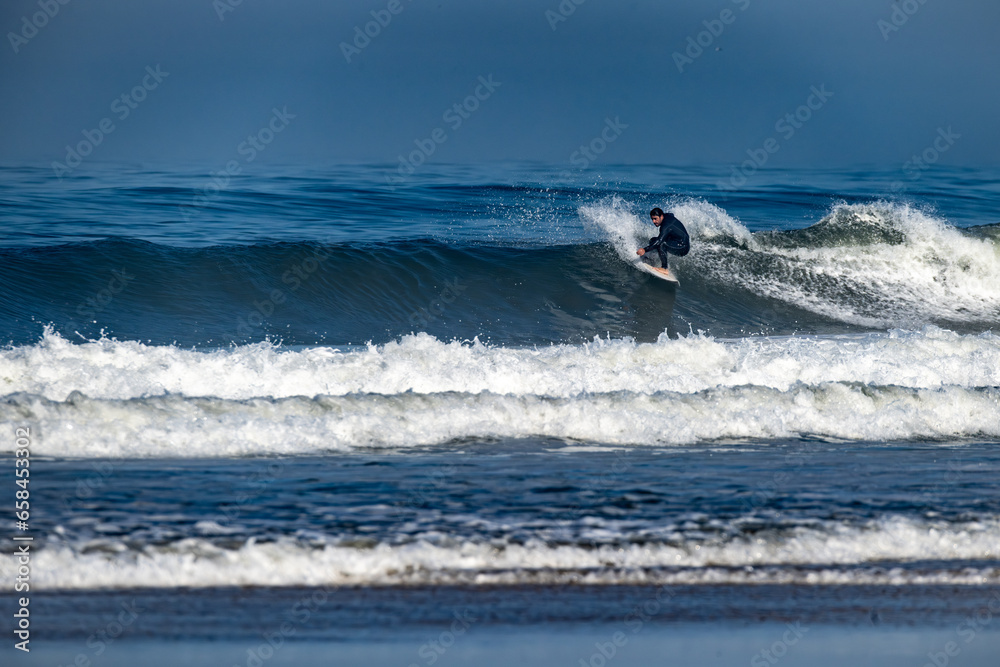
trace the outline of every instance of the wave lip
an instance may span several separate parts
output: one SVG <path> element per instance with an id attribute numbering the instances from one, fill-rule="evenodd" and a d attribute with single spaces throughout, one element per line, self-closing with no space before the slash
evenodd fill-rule
<path id="1" fill-rule="evenodd" d="M 972 333 L 1000 325 L 1000 292 L 994 279 L 1000 272 L 1000 225 L 961 231 L 927 211 L 894 203 L 838 204 L 808 229 L 789 229 L 783 220 L 763 220 L 749 228 L 716 204 L 679 197 L 666 203 L 691 230 L 691 254 L 671 261 L 684 287 L 674 292 L 635 269 L 636 251 L 656 230 L 627 201 L 613 197 L 577 207 L 578 215 L 533 221 L 542 227 L 572 223 L 573 232 L 527 241 L 520 236 L 526 221 L 492 220 L 489 235 L 447 239 L 430 233 L 395 244 L 378 240 L 263 242 L 247 245 L 170 246 L 124 237 L 55 246 L 0 248 L 0 285 L 7 299 L 0 309 L 0 331 L 17 344 L 36 341 L 39 323 L 48 323 L 66 337 L 99 338 L 104 330 L 120 338 L 195 346 L 237 344 L 280 338 L 293 344 L 386 342 L 421 331 L 444 339 L 486 337 L 508 344 L 577 342 L 599 336 L 654 338 L 663 330 L 687 325 L 721 335 L 759 333 L 841 333 L 864 328 L 920 328 L 929 324 Z"/>
<path id="2" fill-rule="evenodd" d="M 994 235 L 960 230 L 929 213 L 905 204 L 882 202 L 835 205 L 823 219 L 806 229 L 753 232 L 718 206 L 701 200 L 677 199 L 669 203 L 671 210 L 686 224 L 692 236 L 692 253 L 674 261 L 684 286 L 698 286 L 710 292 L 712 298 L 738 302 L 742 296 L 780 303 L 840 322 L 872 328 L 910 327 L 933 323 L 945 325 L 967 324 L 992 326 L 1000 322 L 1000 293 L 995 276 L 1000 275 L 1000 245 Z M 643 245 L 651 230 L 620 198 L 580 207 L 580 218 L 603 234 L 623 261 L 635 261 L 635 248 Z"/>
<path id="3" fill-rule="evenodd" d="M 834 319 L 867 327 L 909 326 L 928 322 L 982 324 L 990 325 L 1000 322 L 1000 295 L 995 278 L 1000 268 L 1000 247 L 995 241 L 965 233 L 924 212 L 906 205 L 876 203 L 837 205 L 821 222 L 803 230 L 755 233 L 741 246 L 741 238 L 725 237 L 708 241 L 694 268 L 716 279 L 738 285 L 756 295 L 779 301 Z"/>

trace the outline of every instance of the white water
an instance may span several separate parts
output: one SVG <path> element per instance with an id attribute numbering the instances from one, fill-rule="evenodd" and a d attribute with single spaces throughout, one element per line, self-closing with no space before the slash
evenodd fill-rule
<path id="1" fill-rule="evenodd" d="M 1000 438 L 1000 390 L 951 387 L 915 390 L 896 387 L 864 387 L 841 382 L 818 385 L 797 385 L 785 391 L 758 387 L 727 387 L 690 394 L 638 394 L 622 392 L 583 395 L 573 398 L 485 393 L 460 393 L 332 396 L 241 400 L 171 396 L 123 401 L 88 399 L 79 395 L 60 403 L 22 396 L 2 406 L 2 423 L 34 423 L 40 435 L 33 446 L 35 455 L 130 457 L 203 457 L 260 454 L 300 454 L 379 447 L 403 448 L 440 444 L 463 438 L 513 438 L 548 437 L 621 445 L 677 445 L 724 439 L 781 439 L 806 435 L 859 441 Z"/>
<path id="2" fill-rule="evenodd" d="M 69 544 L 56 539 L 32 556 L 32 586 L 43 589 L 118 588 L 132 587 L 453 584 L 585 583 L 604 584 L 641 583 L 670 583 L 929 584 L 1000 584 L 1000 566 L 986 564 L 949 567 L 934 562 L 923 566 L 920 561 L 997 561 L 1000 527 L 996 521 L 937 523 L 891 516 L 854 527 L 836 524 L 713 541 L 687 541 L 677 544 L 582 547 L 566 545 L 551 546 L 535 540 L 524 544 L 494 544 L 451 539 L 359 548 L 317 543 L 304 544 L 288 539 L 259 544 L 249 541 L 239 548 L 223 549 L 202 538 L 191 538 L 162 547 L 147 545 L 139 552 L 106 538 L 89 544 Z M 0 557 L 0 576 L 12 580 L 17 566 L 13 556 Z"/>
<path id="3" fill-rule="evenodd" d="M 700 200 L 677 199 L 668 206 L 686 226 L 692 237 L 692 253 L 672 262 L 683 284 L 688 277 L 712 283 L 717 289 L 739 288 L 757 297 L 772 299 L 839 321 L 870 327 L 912 326 L 928 322 L 1000 323 L 1000 247 L 993 241 L 964 234 L 941 219 L 910 206 L 886 203 L 838 204 L 812 230 L 825 234 L 820 244 L 778 242 L 775 233 L 754 233 L 720 207 Z M 611 243 L 624 261 L 637 261 L 635 252 L 656 230 L 619 198 L 608 202 L 580 207 L 581 219 Z"/>
<path id="4" fill-rule="evenodd" d="M 63 402 L 74 390 L 92 398 L 124 399 L 172 394 L 233 399 L 373 393 L 380 394 L 460 392 L 572 397 L 599 392 L 629 391 L 648 394 L 665 391 L 691 393 L 721 387 L 752 385 L 785 391 L 800 383 L 846 382 L 919 388 L 1000 386 L 1000 335 L 962 335 L 928 326 L 923 331 L 824 337 L 752 337 L 731 341 L 696 335 L 648 343 L 599 339 L 587 344 L 523 348 L 508 348 L 472 342 L 442 342 L 426 334 L 406 336 L 397 342 L 350 351 L 320 347 L 293 351 L 263 343 L 210 352 L 105 339 L 78 345 L 49 332 L 39 344 L 0 351 L 0 384 L 4 395 L 27 393 Z"/>
<path id="5" fill-rule="evenodd" d="M 1000 338 L 991 334 L 968 336 L 930 327 L 922 331 L 855 336 L 766 338 L 725 341 L 699 336 L 641 344 L 625 340 L 521 349 L 441 341 L 421 333 L 384 346 L 343 352 L 327 348 L 284 350 L 264 344 L 205 352 L 106 340 L 76 346 L 51 333 L 39 344 L 0 352 L 0 380 L 7 389 L 0 407 L 0 422 L 9 428 L 28 422 L 36 424 L 35 454 L 57 456 L 233 456 L 434 445 L 465 437 L 490 438 L 556 437 L 608 444 L 674 445 L 733 438 L 773 439 L 812 435 L 859 441 L 1000 438 Z"/>

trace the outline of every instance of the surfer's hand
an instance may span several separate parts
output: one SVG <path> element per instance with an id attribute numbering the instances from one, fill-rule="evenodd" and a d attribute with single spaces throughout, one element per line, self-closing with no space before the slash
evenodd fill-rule
<path id="1" fill-rule="evenodd" d="M 640 249 L 636 251 L 637 253 L 637 255 L 642 256 L 645 254 L 645 250 L 644 249 Z"/>

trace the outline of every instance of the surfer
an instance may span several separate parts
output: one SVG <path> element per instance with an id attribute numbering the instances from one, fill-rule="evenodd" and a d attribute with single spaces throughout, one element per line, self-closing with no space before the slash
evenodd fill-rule
<path id="1" fill-rule="evenodd" d="M 690 247 L 689 234 L 681 222 L 671 213 L 665 213 L 659 208 L 653 208 L 650 213 L 651 221 L 659 228 L 658 236 L 651 238 L 649 245 L 636 251 L 637 255 L 641 256 L 655 248 L 659 255 L 663 269 L 668 270 L 668 253 L 680 256 L 688 254 Z"/>

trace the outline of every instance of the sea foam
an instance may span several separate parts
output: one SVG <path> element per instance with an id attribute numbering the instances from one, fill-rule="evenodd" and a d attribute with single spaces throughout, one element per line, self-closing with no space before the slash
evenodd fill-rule
<path id="1" fill-rule="evenodd" d="M 33 555 L 33 585 L 43 589 L 73 589 L 200 586 L 269 586 L 469 584 L 668 584 L 767 583 L 818 585 L 851 584 L 1000 584 L 1000 567 L 995 566 L 1000 529 L 995 520 L 949 523 L 889 516 L 851 527 L 837 523 L 714 540 L 686 540 L 674 543 L 610 544 L 589 547 L 531 541 L 524 543 L 422 540 L 398 544 L 382 543 L 367 547 L 343 546 L 330 537 L 327 544 L 301 543 L 292 537 L 261 543 L 251 540 L 237 547 L 222 547 L 206 538 L 191 538 L 161 546 L 146 545 L 140 552 L 106 538 L 96 544 L 52 541 Z M 0 557 L 0 576 L 13 577 L 17 558 L 7 555 Z M 965 564 L 947 567 L 948 560 Z"/>
<path id="2" fill-rule="evenodd" d="M 728 342 L 698 335 L 647 343 L 616 339 L 538 348 L 505 348 L 474 342 L 443 342 L 421 333 L 387 345 L 343 351 L 327 348 L 288 350 L 262 344 L 206 352 L 107 340 L 74 345 L 51 333 L 38 345 L 6 350 L 0 356 L 0 379 L 8 388 L 0 406 L 0 423 L 37 423 L 36 453 L 55 456 L 235 456 L 435 445 L 465 438 L 557 438 L 623 445 L 674 445 L 731 439 L 795 438 L 804 435 L 870 441 L 919 439 L 942 440 L 1000 437 L 1000 339 L 991 334 L 968 336 L 930 327 L 922 331 L 830 337 L 747 338 Z"/>

